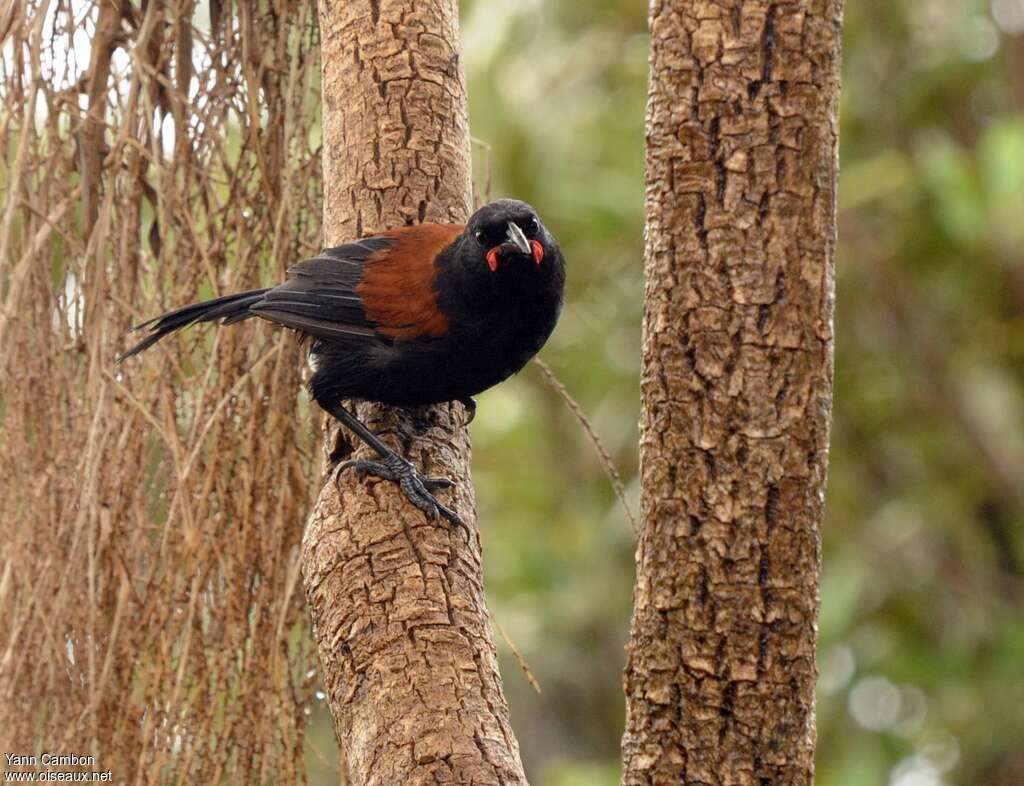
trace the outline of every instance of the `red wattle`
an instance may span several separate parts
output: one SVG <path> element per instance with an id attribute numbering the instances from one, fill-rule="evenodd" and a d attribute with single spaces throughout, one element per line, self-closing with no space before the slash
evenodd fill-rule
<path id="1" fill-rule="evenodd" d="M 496 247 L 487 252 L 486 259 L 488 266 L 492 272 L 496 272 L 499 264 L 498 256 L 499 248 Z"/>
<path id="2" fill-rule="evenodd" d="M 542 245 L 539 241 L 535 240 L 530 240 L 530 244 L 533 257 L 537 265 L 539 265 L 543 259 L 544 255 L 544 250 Z"/>

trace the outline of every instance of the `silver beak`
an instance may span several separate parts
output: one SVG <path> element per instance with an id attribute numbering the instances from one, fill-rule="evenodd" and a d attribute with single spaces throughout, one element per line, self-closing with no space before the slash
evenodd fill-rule
<path id="1" fill-rule="evenodd" d="M 507 242 L 513 245 L 522 253 L 526 255 L 531 255 L 532 251 L 528 239 L 521 229 L 516 223 L 509 221 L 508 223 Z"/>

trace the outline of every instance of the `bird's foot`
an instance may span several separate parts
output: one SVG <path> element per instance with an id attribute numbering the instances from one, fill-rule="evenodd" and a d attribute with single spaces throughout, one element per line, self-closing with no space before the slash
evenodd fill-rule
<path id="1" fill-rule="evenodd" d="M 466 397 L 459 400 L 467 410 L 468 416 L 466 423 L 467 426 L 472 423 L 476 415 L 477 403 L 473 397 Z"/>
<path id="2" fill-rule="evenodd" d="M 396 454 L 391 454 L 378 461 L 366 460 L 351 460 L 341 463 L 337 470 L 338 474 L 347 469 L 354 469 L 362 476 L 374 476 L 398 483 L 407 499 L 431 519 L 435 519 L 439 514 L 451 523 L 460 526 L 465 526 L 458 514 L 438 501 L 431 492 L 451 487 L 455 484 L 450 479 L 428 477 L 419 473 L 411 462 Z"/>

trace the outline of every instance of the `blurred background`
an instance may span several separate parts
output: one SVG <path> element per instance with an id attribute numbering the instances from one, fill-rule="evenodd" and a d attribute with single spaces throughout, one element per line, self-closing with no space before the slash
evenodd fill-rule
<path id="1" fill-rule="evenodd" d="M 835 408 L 824 547 L 818 698 L 818 786 L 1019 786 L 1024 783 L 1024 71 L 1024 0 L 851 0 L 846 7 L 843 66 Z M 462 22 L 478 188 L 531 201 L 560 240 L 570 266 L 568 303 L 559 328 L 541 355 L 590 417 L 623 476 L 631 506 L 637 507 L 638 382 L 643 258 L 643 128 L 647 70 L 646 3 L 611 0 L 463 0 Z M 499 639 L 505 686 L 528 774 L 534 786 L 611 786 L 619 782 L 619 739 L 623 728 L 622 667 L 632 599 L 634 535 L 591 443 L 562 399 L 532 364 L 511 382 L 483 395 L 471 430 L 490 608 L 543 689 L 537 695 L 508 646 Z M 322 694 L 303 682 L 313 708 L 305 739 L 307 773 L 313 786 L 337 784 L 333 732 Z M 238 257 L 233 243 L 265 242 L 271 225 L 246 214 L 231 220 L 227 256 Z M 153 282 L 158 295 L 163 274 L 183 291 L 209 294 L 202 268 L 162 266 Z M 296 441 L 305 449 L 292 503 L 304 510 L 305 475 L 316 461 L 315 430 L 298 421 Z M 316 216 L 297 216 L 284 256 L 301 254 L 317 242 Z M 219 373 L 246 376 L 243 341 L 225 333 Z M 237 276 L 278 275 L 283 262 L 260 245 Z M 300 205 L 317 203 L 317 179 L 297 166 L 288 169 Z M 173 401 L 154 361 L 147 373 L 173 427 Z M 316 62 L 310 61 L 305 101 L 314 106 Z M 316 128 L 296 160 L 314 162 Z M 214 334 L 195 332 L 190 344 L 208 352 Z M 296 630 L 305 636 L 301 600 L 292 599 Z M 300 664 L 312 659 L 305 638 L 295 647 Z M 256 395 L 247 387 L 236 405 L 245 413 Z M 155 486 L 152 519 L 166 518 Z M 179 375 L 194 388 L 198 372 L 189 367 Z M 163 257 L 200 251 L 174 245 Z M 281 593 L 268 583 L 264 596 L 274 603 Z M 217 536 L 237 547 L 233 528 Z M 276 452 L 259 459 L 276 466 Z"/>
<path id="2" fill-rule="evenodd" d="M 1024 42 L 1024 0 L 864 0 L 846 3 L 843 67 L 835 411 L 824 547 L 818 704 L 818 785 L 828 786 L 1024 785 Z M 647 69 L 646 4 L 593 0 L 476 0 L 463 3 L 463 40 L 470 87 L 472 132 L 491 147 L 494 195 L 516 195 L 533 203 L 557 234 L 570 265 L 570 298 L 562 323 L 542 354 L 589 415 L 618 463 L 635 502 L 643 221 L 643 122 Z M 482 396 L 473 434 L 489 598 L 495 615 L 525 657 L 544 692 L 536 696 L 503 643 L 505 687 L 531 782 L 539 786 L 616 785 L 623 714 L 621 673 L 631 601 L 634 537 L 584 433 L 532 366 L 511 383 Z M 483 182 L 484 150 L 477 150 L 478 182 Z"/>

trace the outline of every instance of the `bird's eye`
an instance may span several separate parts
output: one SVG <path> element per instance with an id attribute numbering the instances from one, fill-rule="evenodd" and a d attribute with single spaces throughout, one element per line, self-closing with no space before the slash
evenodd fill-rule
<path id="1" fill-rule="evenodd" d="M 527 234 L 530 236 L 534 236 L 540 233 L 540 224 L 538 219 L 536 216 L 532 216 L 527 224 Z"/>
<path id="2" fill-rule="evenodd" d="M 477 241 L 483 243 L 485 239 L 485 233 L 481 230 L 477 230 L 474 234 Z"/>

